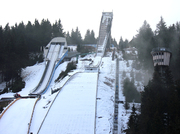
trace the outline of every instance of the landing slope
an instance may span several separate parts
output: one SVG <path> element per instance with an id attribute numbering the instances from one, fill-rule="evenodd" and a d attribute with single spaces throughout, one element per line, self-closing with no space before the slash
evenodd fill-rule
<path id="1" fill-rule="evenodd" d="M 95 120 L 96 98 L 96 93 L 98 73 L 79 73 L 74 76 L 71 79 L 62 89 L 51 108 L 48 115 L 45 120 L 39 133 L 41 134 L 48 133 L 56 133 L 63 134 L 68 133 L 89 134 L 93 134 L 94 132 L 95 124 Z"/>
<path id="2" fill-rule="evenodd" d="M 37 99 L 21 99 L 17 101 L 16 101 L 5 113 L 0 120 L 0 134 L 12 134 L 12 132 L 16 134 L 26 134 L 28 129 L 28 124 L 30 120 L 31 115 L 34 104 L 36 100 Z"/>

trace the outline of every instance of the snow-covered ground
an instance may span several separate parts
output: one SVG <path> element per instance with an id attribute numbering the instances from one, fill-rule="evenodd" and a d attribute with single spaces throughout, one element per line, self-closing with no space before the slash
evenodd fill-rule
<path id="1" fill-rule="evenodd" d="M 110 57 L 104 57 L 103 59 L 102 57 L 102 62 L 100 67 L 100 71 L 98 83 L 97 102 L 97 107 L 96 126 L 96 133 L 99 134 L 107 134 L 112 133 L 113 125 L 114 104 L 115 86 L 115 76 L 116 70 L 115 72 L 116 62 L 111 60 L 113 59 Z"/>
<path id="2" fill-rule="evenodd" d="M 131 81 L 132 78 L 130 74 L 133 69 L 134 73 L 140 72 L 139 71 L 133 68 L 132 67 L 133 60 L 123 60 L 122 56 L 122 52 L 121 52 L 117 55 L 119 55 L 119 59 L 122 59 L 119 62 L 119 99 L 120 101 L 124 101 L 124 103 L 119 103 L 119 107 L 118 124 L 118 133 L 120 134 L 124 134 L 126 133 L 122 131 L 126 129 L 127 129 L 127 123 L 129 119 L 129 117 L 131 113 L 131 109 L 133 105 L 133 103 L 129 103 L 129 109 L 127 110 L 125 110 L 124 106 L 125 100 L 125 96 L 123 94 L 123 83 L 124 79 L 128 77 Z M 140 104 L 138 103 L 134 103 L 135 105 L 135 107 L 139 108 L 140 106 Z M 141 90 L 142 88 L 142 82 L 138 82 L 140 83 Z M 135 79 L 135 84 L 137 87 L 137 83 L 138 83 Z M 123 73 L 125 73 L 125 77 L 124 75 Z"/>
<path id="3" fill-rule="evenodd" d="M 45 62 L 41 62 L 43 63 L 36 64 L 33 66 L 26 67 L 26 68 L 22 70 L 22 74 L 21 75 L 26 84 L 25 83 L 25 88 L 21 89 L 23 90 L 18 93 L 21 94 L 23 96 L 24 96 L 28 95 L 31 90 L 37 86 L 41 78 L 45 68 Z M 10 93 L 5 93 L 1 95 L 0 94 L 0 99 L 4 97 L 14 97 L 12 96 L 16 93 L 8 92 Z M 0 87 L 3 88 L 4 88 L 4 83 L 2 83 L 1 85 L 0 83 Z"/>
<path id="4" fill-rule="evenodd" d="M 27 133 L 29 123 L 32 112 L 33 107 L 36 100 L 37 99 L 21 99 L 17 101 L 5 112 L 5 113 L 0 120 L 0 134 L 14 134 L 12 133 L 19 134 L 23 134 Z"/>
<path id="5" fill-rule="evenodd" d="M 40 93 L 46 88 L 52 73 L 54 69 L 54 66 L 58 57 L 59 52 L 60 48 L 60 45 L 51 45 L 49 51 L 48 55 L 47 56 L 48 59 L 50 59 L 48 67 L 43 80 L 41 84 L 40 84 L 36 90 L 37 91 L 33 91 L 33 93 L 37 94 Z"/>
<path id="6" fill-rule="evenodd" d="M 61 90 L 53 104 L 41 128 L 39 133 L 42 134 L 46 133 L 69 134 L 69 133 L 74 134 L 72 133 L 79 134 L 77 133 L 86 134 L 90 134 L 94 133 L 95 123 L 95 113 L 96 95 L 97 73 L 77 73 L 77 74 L 73 76 L 70 80 Z"/>
<path id="7" fill-rule="evenodd" d="M 58 77 L 61 72 L 65 70 L 68 62 L 65 62 L 59 65 L 55 72 L 52 82 L 48 90 L 41 98 L 37 103 L 34 112 L 30 129 L 30 132 L 37 133 L 37 132 L 41 125 L 40 133 L 45 133 L 50 130 L 54 133 L 72 133 L 70 134 L 79 133 L 90 133 L 105 134 L 112 134 L 113 130 L 113 123 L 114 105 L 116 61 L 112 61 L 111 52 L 109 57 L 104 57 L 101 62 L 100 69 L 99 78 L 96 72 L 91 73 L 87 73 L 84 69 L 84 65 L 89 65 L 91 61 L 81 59 L 94 59 L 94 55 L 88 55 L 84 58 L 80 58 L 77 65 L 77 69 L 69 73 L 64 79 L 59 82 L 55 83 L 54 80 Z M 28 124 L 30 120 L 31 113 L 36 99 L 21 99 L 14 103 L 7 111 L 0 120 L 0 133 L 7 134 L 15 133 L 22 134 L 27 133 Z M 26 68 L 22 71 L 23 80 L 26 82 L 25 88 L 19 93 L 22 95 L 27 95 L 39 82 L 45 68 L 45 62 Z M 119 96 L 120 100 L 125 101 L 124 97 L 122 93 L 122 82 L 123 80 L 122 75 L 123 71 L 128 72 L 126 76 L 130 76 L 131 67 L 127 67 L 127 62 L 123 60 L 119 62 Z M 127 127 L 126 123 L 130 114 L 126 114 L 123 104 L 119 103 L 119 127 L 119 133 Z M 58 92 L 51 94 L 51 90 L 53 90 L 62 87 L 66 81 L 68 81 L 58 94 Z M 20 122 L 17 124 L 17 120 L 23 122 L 23 129 L 19 131 L 19 126 Z M 9 96 L 13 96 L 14 93 L 7 93 L 0 96 L 1 97 Z M 46 114 L 47 116 L 42 124 L 43 120 Z M 97 97 L 96 94 L 96 85 L 97 87 Z M 70 78 L 74 73 L 75 75 L 71 78 Z M 94 63 L 97 63 L 96 58 Z M 50 108 L 49 113 L 47 114 L 49 108 Z M 27 115 L 25 117 L 20 115 Z M 55 99 L 54 103 L 51 102 Z M 75 74 L 77 72 L 83 72 L 79 73 Z M 98 82 L 96 81 L 98 77 Z M 14 114 L 17 112 L 19 114 Z"/>
<path id="8" fill-rule="evenodd" d="M 127 114 L 123 103 L 119 103 L 119 107 L 118 122 L 118 132 L 121 134 L 123 134 L 123 130 L 127 129 L 127 125 L 128 119 L 130 115 L 130 113 Z M 130 69 L 131 71 L 131 67 L 127 67 L 126 61 L 122 61 L 124 60 L 120 61 L 119 62 L 119 100 L 124 102 L 125 104 L 125 96 L 123 94 L 123 81 L 124 79 L 122 73 L 123 75 L 123 71 L 128 72 L 129 72 Z"/>

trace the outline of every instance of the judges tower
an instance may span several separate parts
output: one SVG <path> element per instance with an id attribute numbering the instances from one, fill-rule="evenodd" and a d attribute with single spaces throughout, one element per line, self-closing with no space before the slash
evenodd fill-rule
<path id="1" fill-rule="evenodd" d="M 152 49 L 151 54 L 153 58 L 154 68 L 156 65 L 160 66 L 160 72 L 161 74 L 164 73 L 164 72 L 166 68 L 167 67 L 168 67 L 170 63 L 170 59 L 172 55 L 172 52 L 167 48 L 162 47 L 159 47 Z"/>

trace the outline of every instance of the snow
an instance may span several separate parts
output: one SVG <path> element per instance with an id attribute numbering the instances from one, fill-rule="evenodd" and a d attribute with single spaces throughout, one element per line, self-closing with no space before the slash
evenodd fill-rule
<path id="1" fill-rule="evenodd" d="M 18 93 L 21 94 L 23 97 L 23 95 L 25 96 L 29 94 L 31 90 L 35 88 L 38 84 L 40 80 L 45 69 L 46 64 L 44 61 L 43 63 L 37 64 L 33 66 L 27 67 L 25 68 L 27 69 L 23 69 L 22 73 L 22 77 L 26 84 L 24 90 L 23 88 L 21 92 Z"/>
<path id="2" fill-rule="evenodd" d="M 60 51 L 58 56 L 59 60 L 62 56 L 64 50 L 64 46 L 62 46 L 64 45 L 60 46 Z"/>
<path id="3" fill-rule="evenodd" d="M 43 63 L 36 64 L 33 66 L 29 66 L 22 70 L 22 74 L 21 75 L 26 84 L 25 83 L 25 88 L 21 89 L 23 90 L 18 93 L 22 96 L 27 96 L 31 90 L 35 88 L 38 84 L 41 78 L 45 68 L 45 62 L 41 62 Z M 1 95 L 0 94 L 0 98 L 7 97 L 14 97 L 12 96 L 16 93 L 14 93 L 8 92 L 10 93 L 5 93 Z M 1 87 L 3 87 L 2 83 L 0 86 Z"/>
<path id="4" fill-rule="evenodd" d="M 100 57 L 102 56 L 96 56 L 93 61 L 92 65 L 90 66 L 98 67 L 100 63 L 102 58 Z"/>
<path id="5" fill-rule="evenodd" d="M 34 132 L 34 134 L 36 134 L 37 133 L 40 126 L 50 106 L 57 93 L 54 94 L 50 96 L 51 95 L 46 96 L 42 96 L 40 100 L 37 102 L 34 112 L 31 125 L 30 130 L 30 132 Z"/>
<path id="6" fill-rule="evenodd" d="M 51 45 L 50 48 L 48 55 L 49 60 L 50 59 L 48 67 L 44 78 L 43 81 L 36 91 L 32 92 L 36 94 L 37 94 L 43 91 L 47 86 L 52 73 L 55 65 L 56 61 L 57 60 L 60 47 L 60 45 Z"/>
<path id="7" fill-rule="evenodd" d="M 41 134 L 48 133 L 82 133 L 90 134 L 94 133 L 95 123 L 94 125 L 95 119 L 95 115 L 96 93 L 97 73 L 79 73 L 75 75 L 71 78 L 71 79 L 61 90 L 50 110 L 47 117 L 46 117 L 45 121 L 42 126 L 39 133 Z"/>
<path id="8" fill-rule="evenodd" d="M 113 123 L 114 105 L 115 85 L 115 70 L 116 62 L 114 61 L 112 61 L 111 57 L 103 57 L 102 60 L 98 82 L 97 102 L 97 107 L 96 126 L 96 133 L 99 134 L 107 134 L 112 133 Z"/>
<path id="9" fill-rule="evenodd" d="M 45 94 L 41 98 L 37 103 L 34 112 L 30 129 L 30 132 L 37 133 L 41 125 L 40 133 L 83 133 L 111 134 L 113 133 L 114 102 L 115 88 L 115 80 L 116 60 L 112 61 L 111 52 L 108 57 L 103 57 L 101 62 L 98 61 L 102 58 L 100 57 L 94 57 L 94 55 L 88 55 L 83 58 L 79 58 L 77 69 L 72 71 L 65 78 L 58 82 L 54 82 L 61 72 L 65 70 L 68 62 L 64 62 L 58 66 L 49 88 Z M 6 112 L 0 120 L 0 133 L 6 134 L 7 133 L 15 133 L 22 134 L 27 133 L 28 125 L 34 104 L 37 99 L 21 99 L 14 103 Z M 45 62 L 26 68 L 22 71 L 23 80 L 26 82 L 25 88 L 19 94 L 25 95 L 29 94 L 30 90 L 37 86 L 43 74 L 45 67 Z M 119 99 L 124 102 L 125 98 L 122 92 L 122 82 L 124 78 L 121 76 L 124 70 L 129 78 L 130 74 L 132 61 L 128 61 L 130 66 L 127 68 L 127 61 L 120 60 L 119 63 Z M 130 109 L 126 115 L 126 111 L 122 103 L 119 103 L 119 114 L 118 119 L 119 125 L 118 127 L 119 133 L 124 133 L 121 131 L 127 128 L 128 117 L 130 116 Z M 91 59 L 94 61 L 94 65 L 100 64 L 100 69 L 99 76 L 97 72 L 88 72 L 88 73 L 84 71 L 85 66 L 90 64 L 91 61 L 83 59 Z M 61 91 L 51 94 L 51 90 L 54 90 L 61 87 Z M 14 93 L 7 93 L 0 96 L 1 97 L 8 96 L 12 96 Z M 118 58 L 122 59 L 122 55 L 120 53 Z M 66 85 L 63 87 L 64 83 Z"/>
<path id="10" fill-rule="evenodd" d="M 5 113 L 0 120 L 0 133 L 3 134 L 10 134 L 14 133 L 19 134 L 23 134 L 27 133 L 28 128 L 28 124 L 30 120 L 31 115 L 34 104 L 36 100 L 37 99 L 21 99 L 17 101 L 5 112 Z"/>

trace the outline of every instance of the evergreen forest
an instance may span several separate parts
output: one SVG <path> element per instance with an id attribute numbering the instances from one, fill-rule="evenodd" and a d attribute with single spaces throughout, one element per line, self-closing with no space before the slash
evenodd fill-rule
<path id="1" fill-rule="evenodd" d="M 8 22 L 5 27 L 0 26 L 0 82 L 5 81 L 6 83 L 6 87 L 4 91 L 0 93 L 1 94 L 5 92 L 11 91 L 16 92 L 20 91 L 24 86 L 25 84 L 22 80 L 21 76 L 20 76 L 22 68 L 35 64 L 38 62 L 42 62 L 43 60 L 43 46 L 45 46 L 50 42 L 52 38 L 57 37 L 66 37 L 67 43 L 68 44 L 73 44 L 78 45 L 78 51 L 81 52 L 88 52 L 82 48 L 83 44 L 96 44 L 97 42 L 97 38 L 95 38 L 95 34 L 93 30 L 88 29 L 85 35 L 84 39 L 83 39 L 79 30 L 78 27 L 74 30 L 72 29 L 71 33 L 67 32 L 66 34 L 63 30 L 63 27 L 60 19 L 52 24 L 51 23 L 48 19 L 43 19 L 40 23 L 36 18 L 33 24 L 29 20 L 27 24 L 25 24 L 22 22 L 13 26 L 9 26 Z M 117 44 L 115 40 L 111 39 Z"/>
<path id="2" fill-rule="evenodd" d="M 131 113 L 128 124 L 128 128 L 124 131 L 128 134 L 180 134 L 180 72 L 179 67 L 180 61 L 179 63 L 180 57 L 180 23 L 178 22 L 167 27 L 163 17 L 161 17 L 159 22 L 156 26 L 156 30 L 152 31 L 149 24 L 145 20 L 142 26 L 139 30 L 137 35 L 129 42 L 127 40 L 123 41 L 122 36 L 119 43 L 119 49 L 123 50 L 123 48 L 132 47 L 136 47 L 138 50 L 138 57 L 135 62 L 139 64 L 139 68 L 148 71 L 152 76 L 152 80 L 149 80 L 148 84 L 144 86 L 144 90 L 141 94 L 141 109 L 139 114 L 136 109 L 134 104 Z M 159 65 L 154 67 L 151 54 L 152 49 L 157 47 L 163 47 L 170 48 L 172 55 L 170 65 L 171 66 L 166 68 L 165 73 L 161 74 Z"/>
<path id="3" fill-rule="evenodd" d="M 153 32 L 147 21 L 144 21 L 142 26 L 139 29 L 137 35 L 135 35 L 131 41 L 126 40 L 128 39 L 123 40 L 123 39 L 121 36 L 118 46 L 119 44 L 119 49 L 123 51 L 124 48 L 133 47 L 137 48 L 138 52 L 138 57 L 136 60 L 136 64 L 138 64 L 138 68 L 146 70 L 150 73 L 148 74 L 152 74 L 154 69 L 153 68 L 153 63 L 151 53 L 152 49 L 158 47 L 165 47 L 170 49 L 172 53 L 170 68 L 174 77 L 174 79 L 180 79 L 180 72 L 179 68 L 180 60 L 180 22 L 178 22 L 169 26 L 170 27 L 166 26 L 166 22 L 164 20 L 162 16 L 160 19 L 160 20 L 156 26 L 156 30 L 154 31 Z"/>
<path id="4" fill-rule="evenodd" d="M 43 56 L 41 52 L 43 46 L 46 46 L 50 40 L 54 37 L 59 36 L 63 36 L 66 34 L 63 31 L 60 19 L 54 23 L 52 25 L 48 19 L 47 20 L 43 19 L 40 24 L 36 19 L 33 24 L 29 21 L 26 26 L 23 22 L 10 27 L 8 23 L 4 28 L 1 25 L 0 27 L 0 73 L 1 81 L 5 81 L 6 83 L 6 89 L 2 92 L 8 92 L 8 90 L 10 90 L 14 92 L 18 92 L 19 91 L 23 88 L 25 84 L 22 80 L 21 76 L 20 76 L 22 68 L 25 68 L 26 66 L 35 64 L 37 62 L 42 62 L 43 60 Z"/>

